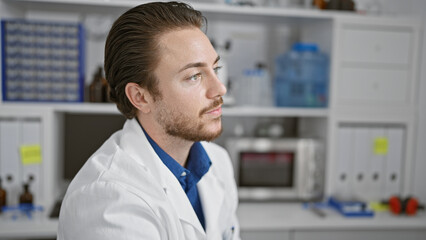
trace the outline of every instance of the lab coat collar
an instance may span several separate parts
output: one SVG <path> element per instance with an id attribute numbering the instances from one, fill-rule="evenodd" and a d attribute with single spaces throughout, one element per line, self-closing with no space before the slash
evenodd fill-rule
<path id="1" fill-rule="evenodd" d="M 158 187 L 162 189 L 169 201 L 168 202 L 172 204 L 180 220 L 193 226 L 201 235 L 205 236 L 205 232 L 198 219 L 189 200 L 177 179 L 173 174 L 163 163 L 154 150 L 143 132 L 136 119 L 126 120 L 123 129 L 123 134 L 120 142 L 121 148 L 140 164 L 144 165 L 159 184 Z M 203 207 L 206 204 L 211 204 L 202 200 Z M 206 221 L 207 223 L 208 214 L 206 214 Z"/>
<path id="2" fill-rule="evenodd" d="M 198 184 L 198 188 L 205 218 L 206 226 L 206 230 L 207 236 L 212 236 L 216 234 L 214 233 L 220 232 L 218 224 L 220 221 L 219 219 L 220 211 L 224 202 L 224 192 L 225 184 L 222 180 L 217 178 L 218 174 L 212 174 L 212 171 L 218 170 L 212 165 L 207 173 L 201 179 Z M 209 155 L 208 147 L 206 145 L 209 143 L 204 143 L 203 146 Z M 209 156 L 211 160 L 213 156 Z"/>

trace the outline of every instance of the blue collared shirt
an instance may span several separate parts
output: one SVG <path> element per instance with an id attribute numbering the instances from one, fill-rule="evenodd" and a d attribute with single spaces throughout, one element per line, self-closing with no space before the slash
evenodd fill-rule
<path id="1" fill-rule="evenodd" d="M 199 195 L 198 190 L 196 185 L 199 181 L 208 171 L 211 165 L 211 161 L 203 147 L 200 142 L 195 142 L 192 146 L 190 150 L 188 158 L 186 164 L 186 169 L 182 166 L 174 159 L 162 149 L 156 143 L 146 132 L 142 126 L 141 127 L 154 150 L 162 161 L 168 168 L 178 180 L 186 194 L 200 222 L 205 230 L 205 220 Z"/>

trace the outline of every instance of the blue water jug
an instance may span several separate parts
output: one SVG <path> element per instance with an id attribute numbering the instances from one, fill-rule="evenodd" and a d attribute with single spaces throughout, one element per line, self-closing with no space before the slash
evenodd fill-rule
<path id="1" fill-rule="evenodd" d="M 276 60 L 275 77 L 274 81 L 275 85 L 275 101 L 277 106 L 294 107 L 326 107 L 328 99 L 328 81 L 329 63 L 328 56 L 320 52 L 317 45 L 312 43 L 295 43 L 290 51 L 277 57 Z"/>

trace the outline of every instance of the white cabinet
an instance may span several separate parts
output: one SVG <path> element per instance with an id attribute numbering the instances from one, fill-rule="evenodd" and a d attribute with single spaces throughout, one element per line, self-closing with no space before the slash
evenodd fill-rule
<path id="1" fill-rule="evenodd" d="M 353 125 L 365 127 L 375 126 L 381 128 L 397 126 L 404 130 L 404 140 L 398 145 L 402 150 L 402 159 L 398 189 L 401 194 L 409 194 L 412 189 L 413 158 L 414 138 L 416 130 L 416 106 L 418 79 L 418 65 L 421 22 L 416 18 L 364 16 L 347 13 L 325 12 L 301 9 L 248 7 L 229 6 L 222 4 L 197 3 L 193 4 L 195 8 L 201 10 L 208 17 L 207 35 L 221 41 L 231 38 L 235 41 L 234 53 L 228 57 L 229 75 L 235 78 L 244 67 L 252 67 L 258 61 L 264 62 L 273 69 L 275 57 L 285 51 L 294 41 L 306 41 L 318 43 L 321 49 L 330 56 L 330 85 L 329 107 L 322 109 L 297 108 L 233 107 L 224 107 L 224 121 L 231 118 L 238 122 L 248 118 L 257 119 L 296 119 L 297 123 L 296 136 L 320 138 L 327 146 L 326 167 L 327 171 L 326 194 L 336 193 L 340 189 L 346 190 L 336 181 L 341 170 L 349 171 L 348 167 L 341 165 L 342 161 L 354 161 L 356 155 L 338 151 L 344 142 L 340 141 L 341 126 Z M 52 104 L 0 103 L 0 119 L 32 119 L 41 126 L 41 144 L 43 148 L 43 164 L 39 167 L 42 174 L 40 188 L 42 203 L 49 211 L 60 192 L 60 184 L 63 180 L 63 155 L 66 149 L 64 137 L 66 114 L 100 116 L 106 114 L 119 115 L 113 104 Z M 99 18 L 114 19 L 126 9 L 145 1 L 112 1 L 24 0 L 16 1 L 0 0 L 0 18 L 38 18 L 76 20 L 88 24 L 87 16 L 92 15 Z M 336 229 L 329 239 L 338 238 L 344 235 L 353 236 L 353 230 L 339 231 L 347 226 L 332 228 L 335 222 L 326 222 L 321 231 L 316 232 L 311 229 L 301 229 L 287 221 L 279 222 L 272 227 L 255 227 L 255 223 L 242 219 L 242 227 L 244 239 L 308 239 L 315 236 L 327 236 L 323 229 Z M 86 40 L 86 84 L 90 82 L 95 68 L 103 61 L 104 36 L 94 35 L 89 31 Z M 4 219 L 0 219 L 0 237 L 23 236 L 29 237 L 34 228 L 22 236 L 19 223 L 11 223 L 3 224 Z M 55 221 L 41 221 L 43 226 L 49 226 L 51 237 L 55 236 Z M 316 223 L 311 224 L 308 220 L 316 216 L 307 215 L 299 222 L 307 222 L 306 227 L 315 229 Z M 369 228 L 372 234 L 364 235 L 367 240 L 383 231 Z M 253 215 L 242 215 L 260 223 L 263 219 Z M 413 236 L 419 236 L 424 233 L 424 228 L 417 227 Z M 277 214 L 286 216 L 286 212 L 269 211 L 271 219 Z M 225 129 L 224 138 L 232 135 L 232 129 Z M 49 236 L 49 230 L 43 232 L 42 237 Z M 390 232 L 380 236 L 395 236 Z M 407 229 L 410 225 L 404 225 L 401 230 Z M 249 129 L 248 134 L 253 134 L 253 129 Z M 243 207 L 244 211 L 251 211 L 251 209 Z M 358 229 L 366 229 L 365 224 Z"/>
<path id="2" fill-rule="evenodd" d="M 354 24 L 345 26 L 342 32 L 342 62 L 351 62 L 365 64 L 389 64 L 408 65 L 411 61 L 413 38 L 413 34 L 410 28 L 396 28 L 370 25 L 358 25 Z"/>
<path id="3" fill-rule="evenodd" d="M 350 107 L 354 105 L 368 105 L 372 107 L 384 107 L 393 112 L 399 106 L 412 107 L 415 103 L 416 95 L 418 59 L 420 28 L 419 22 L 414 20 L 403 20 L 392 22 L 368 20 L 364 19 L 354 20 L 344 19 L 337 21 L 336 40 L 336 50 L 335 89 L 335 104 Z"/>

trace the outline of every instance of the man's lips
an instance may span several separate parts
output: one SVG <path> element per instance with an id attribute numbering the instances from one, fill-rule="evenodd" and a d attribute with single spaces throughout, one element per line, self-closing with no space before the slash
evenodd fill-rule
<path id="1" fill-rule="evenodd" d="M 219 114 L 219 116 L 222 112 L 222 108 L 221 107 L 223 104 L 223 100 L 220 96 L 220 98 L 216 99 L 212 104 L 201 111 L 200 112 L 200 116 L 204 115 L 205 114 Z"/>
<path id="2" fill-rule="evenodd" d="M 218 114 L 218 115 L 222 113 L 222 109 L 221 105 L 217 107 L 216 107 L 213 109 L 206 112 L 206 114 Z"/>

